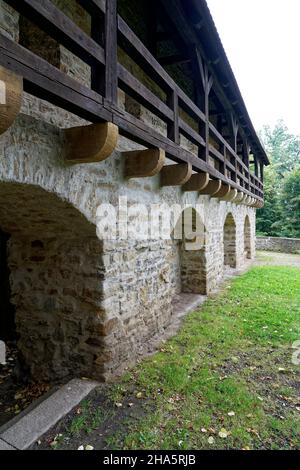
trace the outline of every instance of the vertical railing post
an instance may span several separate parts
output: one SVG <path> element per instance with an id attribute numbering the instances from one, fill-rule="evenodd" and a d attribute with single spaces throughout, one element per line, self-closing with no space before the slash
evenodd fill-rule
<path id="1" fill-rule="evenodd" d="M 193 56 L 193 63 L 195 72 L 198 76 L 202 85 L 202 94 L 200 94 L 198 88 L 196 91 L 196 103 L 198 107 L 202 110 L 205 115 L 205 123 L 201 119 L 199 122 L 199 133 L 203 138 L 205 142 L 205 149 L 199 146 L 199 157 L 208 163 L 209 157 L 209 136 L 210 132 L 209 127 L 209 97 L 211 89 L 213 84 L 213 79 L 211 75 L 210 77 L 209 71 L 201 56 L 200 52 L 197 47 L 195 47 Z"/>
<path id="2" fill-rule="evenodd" d="M 167 128 L 167 135 L 170 140 L 179 145 L 180 145 L 179 123 L 179 104 L 177 91 L 173 88 L 168 95 L 167 99 L 167 103 L 171 110 L 173 111 L 174 115 L 173 121 L 168 123 Z"/>
<path id="3" fill-rule="evenodd" d="M 105 68 L 105 99 L 112 104 L 117 104 L 118 96 L 118 70 L 117 66 L 118 62 L 117 51 L 117 35 L 118 31 L 117 18 L 117 0 L 106 0 L 105 27 L 105 57 L 106 61 Z"/>

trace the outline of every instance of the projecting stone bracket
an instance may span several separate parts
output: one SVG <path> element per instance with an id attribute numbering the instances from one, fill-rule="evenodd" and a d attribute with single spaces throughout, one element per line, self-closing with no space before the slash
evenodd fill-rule
<path id="1" fill-rule="evenodd" d="M 194 191 L 200 191 L 204 189 L 208 185 L 209 181 L 209 174 L 204 172 L 200 172 L 202 173 L 196 173 L 191 175 L 190 179 L 184 184 L 182 189 L 187 192 Z"/>
<path id="2" fill-rule="evenodd" d="M 163 167 L 165 160 L 165 152 L 160 149 L 148 149 L 144 150 L 140 150 L 136 151 L 124 152 L 123 154 L 125 158 L 125 178 L 137 178 L 150 177 L 155 175 L 160 172 Z"/>
<path id="3" fill-rule="evenodd" d="M 103 161 L 110 156 L 116 147 L 118 139 L 118 128 L 115 124 L 108 122 L 103 123 L 98 123 L 85 126 L 74 127 L 64 130 L 66 144 L 65 151 L 65 158 L 67 162 L 76 164 L 77 163 L 91 163 Z"/>
<path id="4" fill-rule="evenodd" d="M 167 165 L 163 167 L 160 176 L 161 180 L 160 181 L 161 186 L 176 186 L 183 185 L 191 178 L 192 174 L 192 167 L 190 163 L 182 163 L 184 164 Z"/>
<path id="5" fill-rule="evenodd" d="M 1 66 L 0 67 L 0 135 L 10 128 L 13 123 L 18 115 L 19 114 L 22 102 L 23 86 L 23 82 L 22 77 L 19 76 Z"/>

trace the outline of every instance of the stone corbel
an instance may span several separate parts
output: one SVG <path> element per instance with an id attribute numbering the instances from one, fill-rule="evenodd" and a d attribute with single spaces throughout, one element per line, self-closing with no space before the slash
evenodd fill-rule
<path id="1" fill-rule="evenodd" d="M 4 133 L 4 132 L 10 128 L 18 115 L 19 114 L 22 102 L 23 86 L 23 79 L 19 76 L 1 66 L 0 67 L 0 134 Z"/>
<path id="2" fill-rule="evenodd" d="M 110 156 L 117 146 L 118 136 L 118 128 L 115 124 L 108 122 L 103 123 L 98 123 L 85 126 L 80 126 L 67 129 L 64 130 L 65 140 L 66 144 L 65 149 L 65 158 L 67 162 L 76 164 L 77 163 L 91 163 L 103 161 Z"/>

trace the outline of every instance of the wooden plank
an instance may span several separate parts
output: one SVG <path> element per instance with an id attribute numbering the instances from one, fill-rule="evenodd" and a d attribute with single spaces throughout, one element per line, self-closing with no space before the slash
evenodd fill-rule
<path id="1" fill-rule="evenodd" d="M 118 75 L 120 83 L 120 88 L 124 91 L 129 95 L 136 99 L 139 103 L 143 105 L 155 114 L 159 116 L 163 120 L 173 121 L 174 117 L 174 113 L 170 108 L 145 86 L 124 67 L 120 64 L 118 64 Z"/>
<path id="2" fill-rule="evenodd" d="M 103 64 L 105 63 L 104 53 L 103 49 L 76 25 L 69 17 L 64 14 L 49 0 L 4 0 L 11 6 L 21 14 L 37 25 L 54 39 L 64 46 L 91 66 L 96 62 Z"/>
<path id="3" fill-rule="evenodd" d="M 103 120 L 112 121 L 112 113 L 103 107 L 103 98 L 96 93 L 60 71 L 46 61 L 6 37 L 0 33 L 0 64 L 24 78 L 24 90 L 55 105 L 60 106 L 69 111 L 75 113 L 79 116 L 90 121 L 99 122 Z"/>
<path id="4" fill-rule="evenodd" d="M 201 135 L 188 125 L 185 121 L 180 118 L 179 119 L 179 130 L 180 128 L 182 134 L 193 143 L 196 145 L 200 145 L 205 148 L 205 142 Z"/>

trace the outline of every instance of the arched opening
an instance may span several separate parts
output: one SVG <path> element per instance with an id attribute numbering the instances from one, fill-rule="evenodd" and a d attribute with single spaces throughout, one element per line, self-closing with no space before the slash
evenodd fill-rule
<path id="1" fill-rule="evenodd" d="M 223 234 L 224 246 L 224 265 L 232 268 L 236 268 L 237 264 L 237 256 L 236 233 L 236 225 L 232 214 L 230 212 L 225 219 Z"/>
<path id="2" fill-rule="evenodd" d="M 95 227 L 71 204 L 35 185 L 10 183 L 0 183 L 1 275 L 0 293 L 1 297 L 0 330 L 0 338 L 8 339 L 17 337 L 18 359 L 17 363 L 18 375 L 26 376 L 39 381 L 50 381 L 72 376 L 87 376 L 100 378 L 103 371 L 103 317 L 101 313 L 103 266 L 101 242 L 97 239 Z"/>
<path id="3" fill-rule="evenodd" d="M 16 332 L 15 323 L 15 309 L 10 300 L 11 299 L 10 284 L 9 279 L 10 273 L 8 265 L 7 254 L 8 248 L 8 244 L 10 237 L 7 233 L 0 231 L 0 303 L 1 307 L 0 322 L 0 340 L 7 342 L 15 341 L 17 336 Z"/>
<path id="4" fill-rule="evenodd" d="M 245 257 L 246 259 L 250 259 L 252 258 L 251 239 L 251 229 L 250 220 L 248 215 L 246 215 L 244 225 L 244 251 Z"/>
<path id="5" fill-rule="evenodd" d="M 200 294 L 204 295 L 208 293 L 207 281 L 206 242 L 206 238 L 205 227 L 199 214 L 194 208 L 188 206 L 182 213 L 176 224 L 173 235 L 175 239 L 179 240 L 180 284 L 180 289 L 182 293 Z"/>

